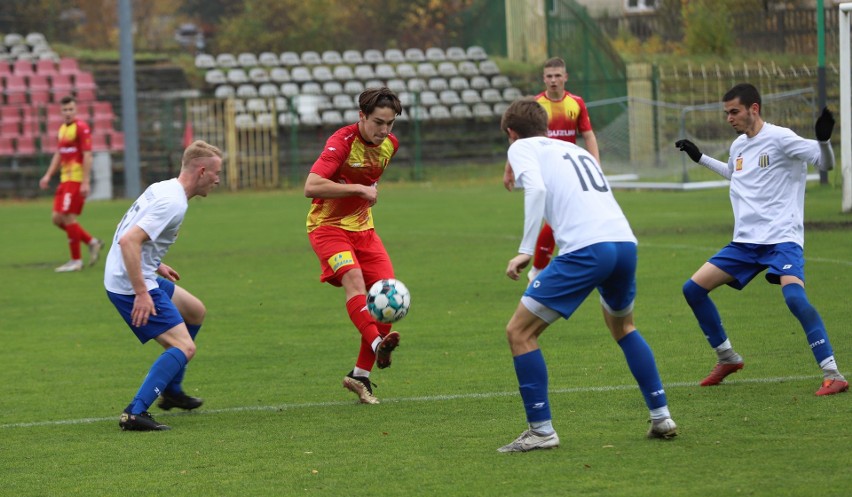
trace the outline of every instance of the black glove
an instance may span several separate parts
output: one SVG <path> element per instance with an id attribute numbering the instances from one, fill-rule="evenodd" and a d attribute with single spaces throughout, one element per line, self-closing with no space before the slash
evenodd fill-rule
<path id="1" fill-rule="evenodd" d="M 817 119 L 815 125 L 815 131 L 816 139 L 822 142 L 830 140 L 835 124 L 835 120 L 831 111 L 826 107 L 824 107 L 820 115 Z"/>
<path id="2" fill-rule="evenodd" d="M 684 139 L 676 142 L 675 145 L 680 151 L 686 152 L 690 159 L 697 163 L 698 163 L 700 159 L 703 154 L 702 153 L 695 144 L 688 140 Z"/>

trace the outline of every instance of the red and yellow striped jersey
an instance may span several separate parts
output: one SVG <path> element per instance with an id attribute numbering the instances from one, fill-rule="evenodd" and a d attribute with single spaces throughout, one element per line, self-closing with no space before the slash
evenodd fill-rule
<path id="1" fill-rule="evenodd" d="M 324 178 L 340 183 L 370 185 L 376 184 L 399 146 L 397 138 L 391 133 L 380 145 L 370 144 L 360 137 L 357 123 L 340 129 L 328 139 L 322 152 L 310 171 Z M 346 197 L 342 198 L 314 198 L 307 217 L 307 229 L 309 233 L 320 226 L 333 226 L 349 231 L 363 231 L 374 227 L 369 203 L 358 197 Z"/>
<path id="2" fill-rule="evenodd" d="M 545 91 L 535 96 L 535 100 L 546 109 L 548 117 L 548 137 L 575 143 L 577 134 L 592 130 L 588 112 L 583 99 L 566 91 L 561 100 L 555 101 L 548 98 Z"/>
<path id="3" fill-rule="evenodd" d="M 81 182 L 83 178 L 83 172 L 82 167 L 84 152 L 90 152 L 92 148 L 91 132 L 87 123 L 81 120 L 76 120 L 70 124 L 63 123 L 60 127 L 58 133 L 58 152 L 60 155 L 60 162 L 61 172 L 60 181 L 64 182 L 68 181 Z"/>

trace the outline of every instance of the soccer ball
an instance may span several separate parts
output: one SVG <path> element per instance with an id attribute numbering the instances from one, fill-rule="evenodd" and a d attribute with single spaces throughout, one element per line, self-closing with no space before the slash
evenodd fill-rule
<path id="1" fill-rule="evenodd" d="M 409 310 L 411 298 L 408 289 L 401 281 L 394 279 L 384 279 L 378 281 L 372 285 L 367 294 L 367 308 L 370 313 L 378 322 L 385 323 L 393 323 L 403 318 Z"/>

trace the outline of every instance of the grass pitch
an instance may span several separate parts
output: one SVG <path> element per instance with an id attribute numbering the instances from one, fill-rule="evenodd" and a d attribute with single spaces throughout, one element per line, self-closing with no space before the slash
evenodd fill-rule
<path id="1" fill-rule="evenodd" d="M 165 260 L 182 274 L 180 284 L 205 301 L 209 311 L 184 386 L 207 402 L 194 413 L 152 413 L 174 429 L 160 433 L 122 433 L 116 421 L 161 349 L 153 343 L 141 347 L 106 299 L 102 285 L 102 264 L 77 274 L 54 274 L 52 268 L 68 259 L 63 234 L 49 224 L 50 202 L 0 203 L 0 256 L 3 278 L 0 425 L 0 496 L 84 496 L 152 493 L 189 496 L 374 495 L 412 496 L 595 495 L 605 496 L 848 495 L 852 492 L 849 394 L 817 399 L 813 394 L 821 379 L 800 327 L 784 304 L 779 289 L 758 278 L 742 292 L 719 288 L 713 295 L 736 349 L 745 356 L 746 368 L 717 388 L 697 386 L 715 360 L 680 292 L 684 281 L 732 236 L 731 212 L 726 190 L 681 193 L 616 192 L 640 241 L 636 319 L 640 330 L 654 350 L 680 436 L 672 441 L 645 440 L 648 413 L 620 352 L 604 327 L 596 299 L 591 297 L 570 321 L 559 321 L 540 340 L 549 368 L 554 421 L 563 443 L 559 449 L 525 454 L 498 454 L 496 448 L 514 439 L 526 426 L 504 328 L 524 288 L 503 275 L 508 259 L 516 253 L 522 226 L 522 194 L 502 191 L 498 165 L 489 181 L 382 185 L 374 212 L 378 230 L 414 300 L 410 314 L 397 326 L 403 338 L 390 369 L 373 372 L 381 405 L 361 405 L 340 383 L 357 355 L 358 337 L 345 312 L 342 290 L 318 283 L 319 267 L 303 229 L 309 201 L 298 192 L 224 193 L 192 201 L 179 239 Z M 849 235 L 852 219 L 839 213 L 840 190 L 812 187 L 808 190 L 806 244 L 808 294 L 826 322 L 840 367 L 849 375 L 852 353 L 848 319 L 852 258 Z M 109 238 L 130 201 L 89 202 L 81 222 L 94 236 Z"/>

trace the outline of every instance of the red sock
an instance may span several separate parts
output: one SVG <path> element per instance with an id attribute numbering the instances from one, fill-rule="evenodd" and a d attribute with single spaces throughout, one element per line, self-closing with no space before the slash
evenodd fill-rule
<path id="1" fill-rule="evenodd" d="M 358 295 L 348 300 L 346 304 L 347 311 L 351 320 L 361 334 L 364 341 L 371 345 L 380 335 L 377 327 L 375 321 L 369 313 L 366 306 L 366 295 Z"/>
<path id="2" fill-rule="evenodd" d="M 81 253 L 80 244 L 81 238 L 80 231 L 82 231 L 78 223 L 74 223 L 65 226 L 65 230 L 67 234 L 71 256 L 71 260 L 81 260 Z"/>
<path id="3" fill-rule="evenodd" d="M 358 357 L 356 363 L 356 367 L 367 371 L 371 371 L 376 359 L 376 355 L 372 348 L 372 342 L 368 343 L 365 339 L 362 338 Z"/>
<path id="4" fill-rule="evenodd" d="M 379 334 L 383 339 L 389 333 L 390 333 L 392 326 L 392 324 L 388 323 L 382 323 L 376 322 L 376 325 L 379 332 Z"/>
<path id="5" fill-rule="evenodd" d="M 536 249 L 533 261 L 533 268 L 542 269 L 546 267 L 550 260 L 555 246 L 555 242 L 552 229 L 550 225 L 545 223 L 542 228 L 536 242 Z"/>

